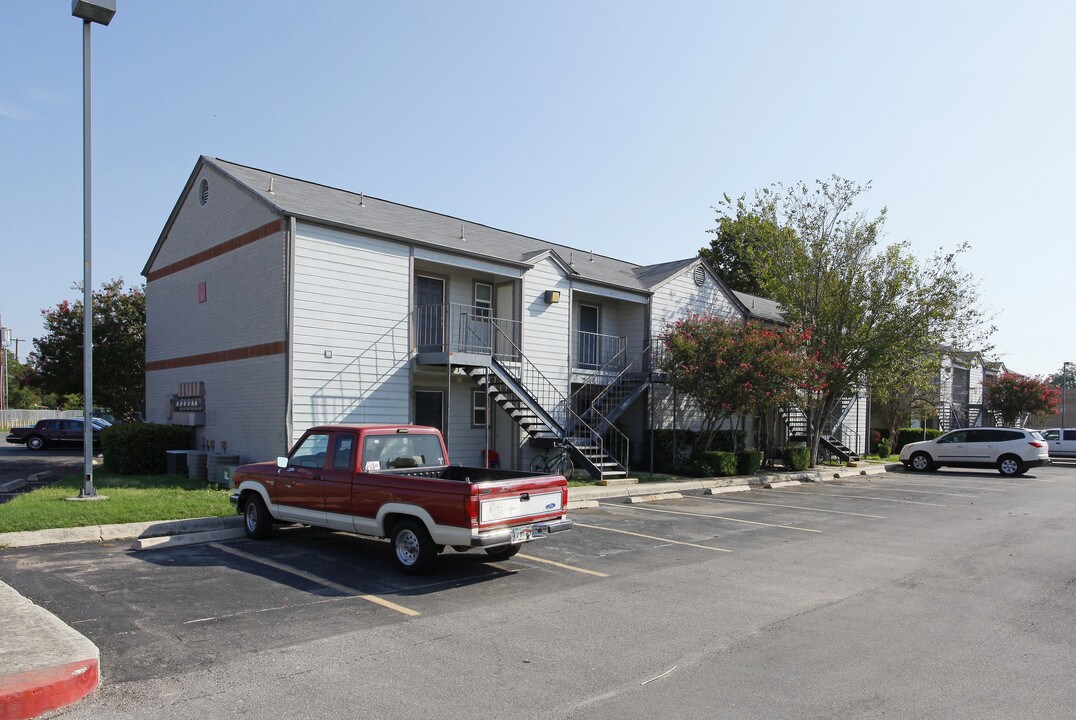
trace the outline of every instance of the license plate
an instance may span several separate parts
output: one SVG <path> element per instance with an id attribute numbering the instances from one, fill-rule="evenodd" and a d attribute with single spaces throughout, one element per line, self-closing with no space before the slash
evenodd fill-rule
<path id="1" fill-rule="evenodd" d="M 532 528 L 516 528 L 512 530 L 511 541 L 513 543 L 520 543 L 530 541 L 533 536 L 533 532 Z"/>

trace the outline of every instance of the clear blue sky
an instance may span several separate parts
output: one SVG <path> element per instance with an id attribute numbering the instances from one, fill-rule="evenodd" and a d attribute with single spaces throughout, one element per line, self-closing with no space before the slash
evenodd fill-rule
<path id="1" fill-rule="evenodd" d="M 809 181 L 834 174 L 874 184 L 864 209 L 889 208 L 888 241 L 908 241 L 921 257 L 968 240 L 973 247 L 963 266 L 981 278 L 984 300 L 997 314 L 996 352 L 1011 368 L 1031 375 L 1056 371 L 1064 360 L 1076 361 L 1076 322 L 1071 318 L 1075 263 L 1070 214 L 1076 192 L 1073 84 L 1076 4 L 1065 2 L 439 2 L 120 0 L 113 23 L 93 30 L 94 285 L 119 275 L 133 285 L 200 153 L 407 204 L 645 264 L 689 257 L 709 241 L 717 200 L 775 182 Z M 42 333 L 40 310 L 79 295 L 70 287 L 82 278 L 81 22 L 70 15 L 70 0 L 5 0 L 0 63 L 0 213 L 4 240 L 0 263 L 0 311 L 4 325 L 26 341 Z"/>

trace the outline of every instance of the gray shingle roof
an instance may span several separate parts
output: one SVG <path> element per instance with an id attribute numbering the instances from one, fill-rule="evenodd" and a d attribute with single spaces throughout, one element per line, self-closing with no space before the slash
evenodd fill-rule
<path id="1" fill-rule="evenodd" d="M 455 252 L 515 263 L 526 263 L 543 252 L 552 251 L 581 279 L 645 293 L 676 272 L 690 266 L 697 258 L 692 258 L 650 266 L 643 266 L 487 226 L 458 218 L 265 171 L 214 158 L 204 157 L 200 160 L 212 165 L 285 214 L 310 221 L 436 247 Z M 274 192 L 269 192 L 270 178 Z"/>
<path id="2" fill-rule="evenodd" d="M 769 299 L 744 293 L 738 291 L 734 291 L 735 294 L 748 310 L 752 318 L 769 322 L 786 323 L 788 322 L 783 311 L 777 303 Z"/>

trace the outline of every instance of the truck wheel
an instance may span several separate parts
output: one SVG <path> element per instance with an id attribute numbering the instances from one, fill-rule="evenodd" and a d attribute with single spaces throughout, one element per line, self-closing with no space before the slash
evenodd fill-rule
<path id="1" fill-rule="evenodd" d="M 41 450 L 45 449 L 47 445 L 45 440 L 40 436 L 36 435 L 32 435 L 27 438 L 26 445 L 31 450 Z"/>
<path id="2" fill-rule="evenodd" d="M 512 557 L 518 553 L 521 547 L 519 544 L 511 544 L 484 549 L 491 560 L 497 561 L 506 560 Z"/>
<path id="3" fill-rule="evenodd" d="M 244 509 L 244 528 L 246 536 L 251 539 L 260 540 L 269 537 L 272 527 L 272 518 L 259 494 L 253 493 L 246 502 Z"/>
<path id="4" fill-rule="evenodd" d="M 427 572 L 431 567 L 436 555 L 436 547 L 424 525 L 417 520 L 405 519 L 396 524 L 393 530 L 391 541 L 396 563 L 399 569 L 408 574 L 417 575 Z"/>

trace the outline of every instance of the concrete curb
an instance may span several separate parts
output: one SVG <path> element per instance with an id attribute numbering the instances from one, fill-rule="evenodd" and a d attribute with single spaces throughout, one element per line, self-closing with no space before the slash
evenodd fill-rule
<path id="1" fill-rule="evenodd" d="M 245 529 L 241 528 L 217 530 L 136 539 L 130 549 L 138 551 L 167 548 L 224 540 L 240 538 L 245 536 Z"/>
<path id="2" fill-rule="evenodd" d="M 156 521 L 122 524 L 116 524 L 22 532 L 0 533 L 0 547 L 28 547 L 55 544 L 91 542 L 141 538 L 148 538 L 241 528 L 243 518 L 237 515 L 224 517 L 204 518 L 170 521 Z"/>
<path id="3" fill-rule="evenodd" d="M 94 691 L 99 683 L 99 650 L 92 642 L 51 613 L 31 602 L 5 583 L 0 582 L 0 666 L 4 673 L 0 678 L 0 718 L 7 720 L 24 720 L 64 707 L 78 701 Z"/>

